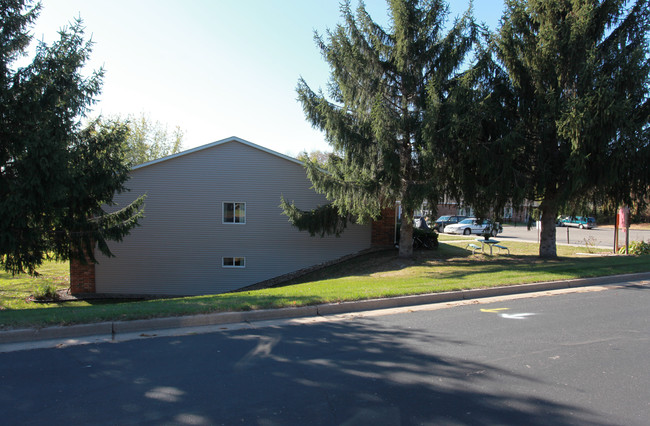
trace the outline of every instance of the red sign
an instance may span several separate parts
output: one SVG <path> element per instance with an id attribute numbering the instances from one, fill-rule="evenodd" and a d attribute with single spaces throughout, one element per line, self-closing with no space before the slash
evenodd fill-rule
<path id="1" fill-rule="evenodd" d="M 629 215 L 629 208 L 627 207 L 620 207 L 617 216 L 617 226 L 620 228 L 626 229 L 628 225 Z"/>

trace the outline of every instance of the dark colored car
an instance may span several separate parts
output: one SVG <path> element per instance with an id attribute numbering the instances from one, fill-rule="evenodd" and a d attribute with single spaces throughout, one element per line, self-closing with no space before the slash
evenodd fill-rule
<path id="1" fill-rule="evenodd" d="M 443 232 L 445 226 L 452 224 L 456 224 L 466 218 L 468 216 L 450 215 L 446 215 L 438 218 L 434 223 L 432 228 L 439 232 Z"/>

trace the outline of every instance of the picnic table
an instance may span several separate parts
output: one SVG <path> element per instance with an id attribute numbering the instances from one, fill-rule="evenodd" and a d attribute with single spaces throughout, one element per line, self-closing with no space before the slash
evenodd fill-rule
<path id="1" fill-rule="evenodd" d="M 493 246 L 498 244 L 501 241 L 491 239 L 477 238 L 476 241 L 480 243 L 481 243 L 481 251 L 484 252 L 484 248 L 486 244 L 489 247 L 490 251 L 490 255 L 492 255 L 492 250 Z"/>

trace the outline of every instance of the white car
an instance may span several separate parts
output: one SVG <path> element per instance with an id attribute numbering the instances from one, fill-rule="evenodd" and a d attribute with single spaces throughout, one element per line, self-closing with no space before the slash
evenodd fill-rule
<path id="1" fill-rule="evenodd" d="M 500 232 L 502 232 L 502 228 L 499 224 L 498 227 L 492 227 L 493 222 L 487 219 L 480 221 L 476 218 L 467 218 L 456 224 L 447 225 L 444 229 L 444 233 L 469 235 L 474 234 L 481 235 L 486 229 L 491 229 L 492 236 L 496 236 Z"/>

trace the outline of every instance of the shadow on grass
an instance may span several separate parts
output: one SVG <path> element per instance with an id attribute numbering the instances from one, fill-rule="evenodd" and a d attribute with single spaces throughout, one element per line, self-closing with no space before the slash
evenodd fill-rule
<path id="1" fill-rule="evenodd" d="M 501 265 L 506 265 L 513 261 L 527 263 L 538 261 L 538 257 L 523 255 L 506 257 L 502 256 L 495 256 L 491 257 L 474 254 L 469 250 L 459 246 L 441 243 L 437 250 L 415 250 L 413 258 L 399 258 L 396 250 L 389 250 L 382 252 L 363 255 L 346 261 L 331 267 L 316 271 L 286 282 L 275 285 L 274 287 L 281 287 L 323 280 L 341 278 L 352 276 L 368 276 L 382 272 L 397 271 L 410 267 L 427 266 L 453 266 L 466 267 L 480 263 L 481 267 L 489 262 Z M 433 270 L 432 275 L 436 276 L 437 272 Z"/>
<path id="2" fill-rule="evenodd" d="M 312 272 L 295 279 L 278 284 L 272 287 L 283 287 L 292 285 L 329 279 L 341 278 L 353 275 L 356 276 L 369 276 L 374 273 L 399 270 L 413 266 L 423 266 L 427 262 L 438 260 L 442 261 L 447 259 L 459 257 L 471 257 L 471 252 L 455 246 L 445 244 L 441 244 L 438 249 L 430 250 L 418 250 L 414 251 L 414 257 L 410 259 L 399 258 L 397 249 L 394 249 L 362 255 L 327 268 Z"/>
<path id="3" fill-rule="evenodd" d="M 518 282 L 531 282 L 525 278 L 527 273 L 543 274 L 550 280 L 555 278 L 559 279 L 611 275 L 632 272 L 641 272 L 649 270 L 647 259 L 624 256 L 607 258 L 606 262 L 600 257 L 573 257 L 561 256 L 555 259 L 542 259 L 536 254 L 495 254 L 491 256 L 483 253 L 473 253 L 461 245 L 441 244 L 439 250 L 427 250 L 415 251 L 412 259 L 400 259 L 395 250 L 361 256 L 331 267 L 311 273 L 294 280 L 276 285 L 275 287 L 282 287 L 324 280 L 343 278 L 350 276 L 365 277 L 386 272 L 394 272 L 413 267 L 430 267 L 429 271 L 419 272 L 420 276 L 433 280 L 454 280 L 463 281 L 470 277 L 475 280 L 492 275 L 492 280 L 510 276 L 519 276 Z M 508 284 L 513 282 L 503 282 Z"/>

